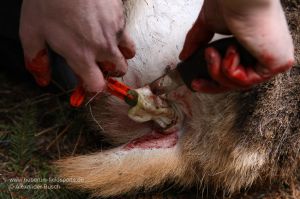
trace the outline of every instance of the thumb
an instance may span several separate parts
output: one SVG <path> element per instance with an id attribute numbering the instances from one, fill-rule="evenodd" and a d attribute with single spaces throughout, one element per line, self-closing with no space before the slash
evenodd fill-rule
<path id="1" fill-rule="evenodd" d="M 33 75 L 38 85 L 43 87 L 48 85 L 50 83 L 51 79 L 51 73 L 48 54 L 46 46 L 45 41 L 41 36 L 29 28 L 25 29 L 21 27 L 20 31 L 20 35 L 21 41 L 23 47 L 25 62 L 26 69 Z"/>
<path id="2" fill-rule="evenodd" d="M 188 58 L 192 54 L 200 47 L 207 44 L 212 38 L 214 34 L 214 33 L 207 24 L 204 16 L 203 11 L 201 11 L 196 21 L 192 27 L 187 34 L 183 48 L 179 56 L 180 60 L 184 60 Z"/>

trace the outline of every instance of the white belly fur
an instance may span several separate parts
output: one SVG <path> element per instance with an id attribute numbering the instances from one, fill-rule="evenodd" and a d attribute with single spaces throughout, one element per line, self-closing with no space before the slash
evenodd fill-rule
<path id="1" fill-rule="evenodd" d="M 135 41 L 137 53 L 134 59 L 128 61 L 129 65 L 128 72 L 124 78 L 125 82 L 130 85 L 136 87 L 146 84 L 160 76 L 168 65 L 175 65 L 178 61 L 178 56 L 182 48 L 186 34 L 198 16 L 203 0 L 126 0 L 125 4 L 127 12 L 127 29 L 134 41 Z"/>

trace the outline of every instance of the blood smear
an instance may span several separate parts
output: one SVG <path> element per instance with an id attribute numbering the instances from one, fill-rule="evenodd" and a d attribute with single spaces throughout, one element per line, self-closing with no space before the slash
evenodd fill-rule
<path id="1" fill-rule="evenodd" d="M 152 149 L 169 148 L 173 147 L 177 144 L 178 138 L 177 132 L 176 131 L 169 134 L 164 134 L 158 133 L 154 131 L 154 132 L 145 135 L 139 138 L 133 140 L 126 145 L 124 147 L 125 150 L 129 150 L 138 148 L 141 149 Z"/>

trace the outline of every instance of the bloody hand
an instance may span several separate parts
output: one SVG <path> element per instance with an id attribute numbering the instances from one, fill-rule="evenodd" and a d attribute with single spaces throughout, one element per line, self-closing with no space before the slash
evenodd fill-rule
<path id="1" fill-rule="evenodd" d="M 217 50 L 213 48 L 207 48 L 205 52 L 205 57 L 208 64 L 208 70 L 211 76 L 214 81 L 200 79 L 196 80 L 192 83 L 193 89 L 201 92 L 216 93 L 237 89 L 246 89 L 254 85 L 262 82 L 281 72 L 288 70 L 293 65 L 294 59 L 294 49 L 290 33 L 289 32 L 284 14 L 279 0 L 256 0 L 252 1 L 242 0 L 226 0 L 222 1 L 214 0 L 205 0 L 203 7 L 197 20 L 187 35 L 183 50 L 180 55 L 180 59 L 185 60 L 198 48 L 207 44 L 211 39 L 215 33 L 233 34 L 242 45 L 258 60 L 258 64 L 248 67 L 243 66 L 240 62 L 239 52 L 232 46 L 228 47 L 225 57 L 222 58 Z"/>

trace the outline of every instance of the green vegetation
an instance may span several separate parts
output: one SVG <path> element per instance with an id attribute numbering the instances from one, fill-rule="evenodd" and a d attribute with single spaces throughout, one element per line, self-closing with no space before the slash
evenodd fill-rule
<path id="1" fill-rule="evenodd" d="M 42 92 L 35 86 L 28 84 L 9 81 L 4 75 L 0 75 L 0 169 L 0 199 L 13 198 L 31 199 L 56 198 L 87 198 L 88 194 L 72 191 L 67 189 L 57 180 L 55 180 L 55 171 L 50 162 L 64 155 L 74 155 L 79 148 L 86 144 L 82 130 L 86 126 L 85 117 L 81 110 L 75 110 L 70 108 L 66 99 L 69 93 L 63 91 L 57 94 L 52 94 L 44 91 Z"/>

